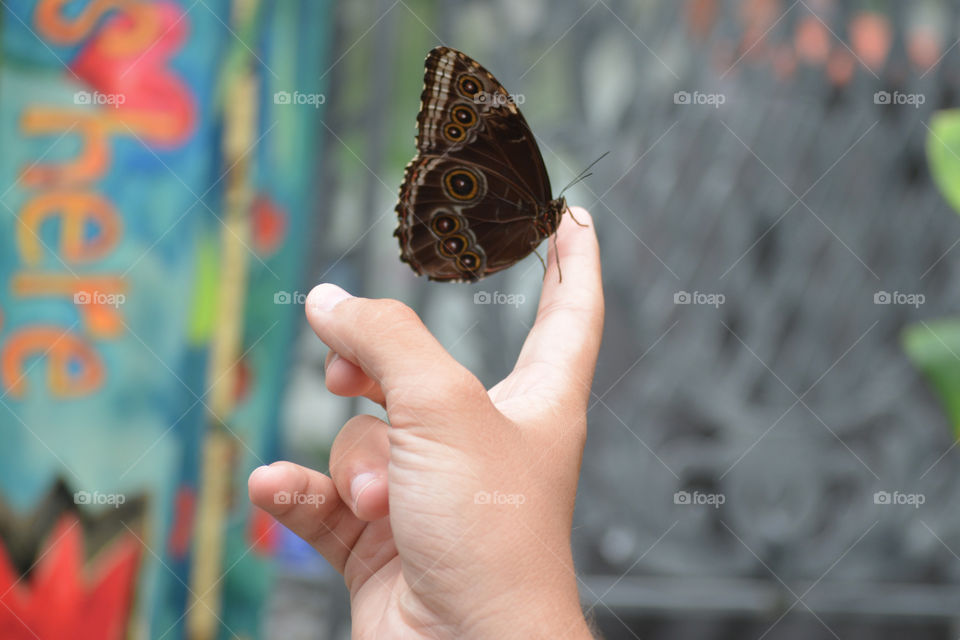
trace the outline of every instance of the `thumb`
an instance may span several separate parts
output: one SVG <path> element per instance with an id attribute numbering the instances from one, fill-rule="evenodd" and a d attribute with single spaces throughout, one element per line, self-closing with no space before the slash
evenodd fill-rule
<path id="1" fill-rule="evenodd" d="M 554 395 L 578 398 L 583 402 L 587 400 L 602 336 L 604 311 L 600 258 L 596 232 L 590 215 L 584 208 L 572 207 L 563 217 L 557 232 L 555 246 L 549 248 L 548 264 L 536 318 L 519 355 L 515 370 L 535 373 L 539 384 Z"/>

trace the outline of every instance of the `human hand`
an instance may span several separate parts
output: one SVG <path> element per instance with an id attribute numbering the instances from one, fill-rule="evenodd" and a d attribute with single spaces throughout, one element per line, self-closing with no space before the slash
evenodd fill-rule
<path id="1" fill-rule="evenodd" d="M 570 545 L 573 508 L 586 429 L 587 400 L 602 333 L 603 303 L 597 242 L 589 213 L 576 207 L 574 214 L 585 227 L 564 216 L 556 237 L 565 277 L 558 283 L 556 254 L 551 246 L 537 317 L 512 372 L 489 391 L 445 351 L 412 310 L 398 301 L 355 298 L 332 284 L 318 285 L 306 299 L 308 323 L 331 350 L 326 363 L 326 387 L 340 396 L 364 396 L 385 407 L 390 424 L 365 414 L 348 420 L 335 440 L 330 457 L 330 476 L 285 461 L 256 469 L 249 478 L 250 499 L 312 545 L 343 575 L 351 596 L 354 637 L 591 638 L 580 608 Z M 277 505 L 273 495 L 281 491 L 313 497 Z"/>

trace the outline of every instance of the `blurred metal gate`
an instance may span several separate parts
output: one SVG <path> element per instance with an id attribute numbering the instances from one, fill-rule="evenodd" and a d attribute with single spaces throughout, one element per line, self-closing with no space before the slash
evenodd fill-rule
<path id="1" fill-rule="evenodd" d="M 960 285 L 960 220 L 939 197 L 928 176 L 923 152 L 932 111 L 957 104 L 960 2 L 710 1 L 458 2 L 385 2 L 341 5 L 332 79 L 324 198 L 313 281 L 332 279 L 366 295 L 398 297 L 415 307 L 456 356 L 490 384 L 507 372 L 532 319 L 541 271 L 534 259 L 474 286 L 445 286 L 416 280 L 396 258 L 392 206 L 412 141 L 423 54 L 439 40 L 477 57 L 512 91 L 525 94 L 524 112 L 538 136 L 554 182 L 562 183 L 604 150 L 612 153 L 568 199 L 591 209 L 601 237 L 608 308 L 574 532 L 584 600 L 608 638 L 949 638 L 960 633 L 953 620 L 960 604 L 960 462 L 942 410 L 902 353 L 899 334 L 907 323 L 955 313 Z M 322 395 L 322 350 L 305 330 L 298 379 L 290 392 L 287 426 L 292 448 L 319 454 L 356 405 Z M 521 307 L 476 307 L 472 295 L 480 290 L 524 293 L 531 302 Z M 874 503 L 877 491 L 924 495 L 920 508 Z M 882 292 L 923 293 L 923 306 L 874 303 Z M 921 105 L 885 103 L 882 92 L 925 96 Z M 723 496 L 723 504 L 694 504 L 699 496 Z M 318 431 L 316 415 L 335 416 Z"/>

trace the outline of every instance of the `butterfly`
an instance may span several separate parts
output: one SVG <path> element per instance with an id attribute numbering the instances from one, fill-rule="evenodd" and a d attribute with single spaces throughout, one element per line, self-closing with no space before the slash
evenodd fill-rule
<path id="1" fill-rule="evenodd" d="M 549 178 L 537 143 L 515 100 L 492 74 L 466 54 L 448 47 L 436 47 L 429 52 L 425 64 L 424 86 L 417 122 L 417 154 L 406 168 L 396 208 L 399 223 L 394 235 L 399 238 L 402 259 L 417 273 L 436 281 L 471 282 L 510 267 L 528 255 L 546 238 L 554 234 L 568 205 L 562 195 L 553 199 Z"/>

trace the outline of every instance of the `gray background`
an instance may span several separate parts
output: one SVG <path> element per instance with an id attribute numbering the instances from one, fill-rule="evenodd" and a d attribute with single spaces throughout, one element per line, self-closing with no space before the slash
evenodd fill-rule
<path id="1" fill-rule="evenodd" d="M 451 352 L 490 386 L 509 371 L 534 315 L 542 271 L 535 258 L 475 285 L 442 285 L 419 279 L 397 259 L 393 208 L 404 165 L 414 153 L 413 129 L 426 51 L 440 42 L 461 49 L 493 71 L 510 92 L 524 95 L 522 108 L 538 138 L 556 190 L 603 151 L 611 152 L 567 198 L 593 211 L 603 251 L 607 322 L 596 378 L 573 537 L 584 603 L 607 638 L 955 638 L 959 635 L 960 465 L 947 419 L 935 397 L 903 354 L 900 338 L 904 326 L 953 314 L 960 289 L 960 222 L 930 181 L 923 151 L 933 110 L 955 105 L 960 48 L 953 48 L 935 65 L 921 70 L 908 59 L 906 35 L 919 25 L 941 33 L 943 52 L 960 36 L 960 5 L 955 2 L 867 2 L 892 24 L 892 49 L 882 64 L 871 69 L 857 54 L 849 28 L 861 2 L 699 2 L 590 0 L 585 2 L 416 2 L 381 0 L 369 3 L 339 3 L 325 125 L 325 149 L 313 266 L 304 288 L 326 279 L 362 295 L 398 297 L 414 307 Z M 367 402 L 334 398 L 322 386 L 323 348 L 305 326 L 282 419 L 289 457 L 322 469 L 335 431 L 355 412 L 376 412 Z M 282 578 L 269 624 L 271 637 L 344 637 L 349 612 L 337 576 L 320 571 Z M 849 83 L 833 84 L 824 65 L 796 58 L 796 34 L 811 17 L 826 27 L 831 58 L 853 67 Z M 874 93 L 883 90 L 921 93 L 923 106 L 875 105 Z M 873 304 L 878 290 L 924 294 L 922 307 Z M 922 507 L 874 504 L 876 491 L 923 494 Z M 473 304 L 478 291 L 525 295 L 520 307 Z M 674 503 L 677 490 L 724 496 L 720 507 Z M 720 306 L 674 304 L 681 291 L 724 295 Z M 677 91 L 723 95 L 723 105 L 675 104 Z M 691 20 L 713 5 L 717 15 L 698 31 Z"/>

